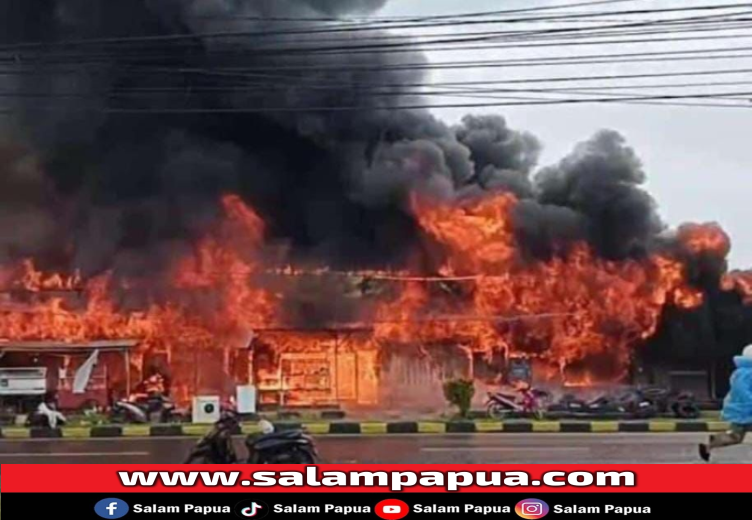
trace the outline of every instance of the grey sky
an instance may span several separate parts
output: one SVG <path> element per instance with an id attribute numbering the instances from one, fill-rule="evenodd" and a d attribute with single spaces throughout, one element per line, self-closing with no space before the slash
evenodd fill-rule
<path id="1" fill-rule="evenodd" d="M 497 112 L 505 115 L 512 126 L 531 131 L 541 139 L 545 147 L 541 164 L 553 163 L 600 128 L 613 128 L 624 134 L 643 160 L 649 179 L 648 188 L 657 200 L 664 220 L 673 226 L 688 221 L 703 222 L 718 221 L 732 237 L 731 267 L 752 267 L 752 190 L 747 183 L 748 171 L 752 166 L 752 112 L 742 108 L 716 108 L 585 104 L 563 106 L 479 108 L 473 112 Z M 499 79 L 679 71 L 752 68 L 752 57 L 729 60 L 594 65 L 589 67 L 567 66 L 432 72 L 432 81 L 460 81 L 469 79 Z M 503 59 L 520 57 L 655 51 L 665 51 L 752 46 L 752 33 L 739 30 L 732 33 L 749 38 L 709 41 L 597 46 L 527 50 L 508 50 L 435 52 L 428 54 L 433 61 Z M 563 4 L 570 0 L 392 0 L 378 15 L 437 14 L 520 8 L 548 4 Z M 752 7 L 749 2 L 729 0 L 636 0 L 632 2 L 588 9 L 604 11 L 738 3 Z M 457 121 L 468 109 L 437 109 L 436 113 L 449 122 Z M 712 81 L 714 76 L 696 78 L 654 79 L 651 83 L 702 81 Z M 713 91 L 740 92 L 752 86 L 713 87 Z M 714 79 L 752 81 L 752 73 Z M 700 87 L 671 90 L 676 93 L 703 92 Z M 475 100 L 436 99 L 434 103 L 471 102 Z M 483 30 L 471 26 L 470 31 Z"/>

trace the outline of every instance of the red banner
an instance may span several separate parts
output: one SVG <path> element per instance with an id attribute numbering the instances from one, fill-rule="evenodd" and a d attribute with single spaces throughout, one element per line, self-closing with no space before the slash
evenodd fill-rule
<path id="1" fill-rule="evenodd" d="M 745 465 L 517 465 L 339 465 L 296 466 L 254 465 L 196 466 L 188 465 L 26 465 L 2 464 L 2 492 L 68 493 L 81 492 L 99 493 L 124 492 L 358 492 L 567 492 L 657 492 L 714 493 L 752 492 L 752 471 Z"/>

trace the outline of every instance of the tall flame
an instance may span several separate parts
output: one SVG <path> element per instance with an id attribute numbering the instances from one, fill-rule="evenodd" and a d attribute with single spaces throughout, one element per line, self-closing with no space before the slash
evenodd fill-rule
<path id="1" fill-rule="evenodd" d="M 701 293 L 685 285 L 682 263 L 663 256 L 655 256 L 644 261 L 611 262 L 596 257 L 586 244 L 578 244 L 566 256 L 546 262 L 529 263 L 520 258 L 511 225 L 511 212 L 517 202 L 510 194 L 500 195 L 461 206 L 415 202 L 414 207 L 422 227 L 446 248 L 447 259 L 440 271 L 447 276 L 480 275 L 467 284 L 464 298 L 445 296 L 429 298 L 425 287 L 410 285 L 395 303 L 386 308 L 400 318 L 400 323 L 381 328 L 382 335 L 403 341 L 412 338 L 428 341 L 446 338 L 465 338 L 475 351 L 488 352 L 497 349 L 539 358 L 559 368 L 566 380 L 567 369 L 581 364 L 590 369 L 591 375 L 613 380 L 626 372 L 634 348 L 655 332 L 663 309 L 668 303 L 690 308 L 702 301 Z M 432 321 L 430 316 L 449 311 L 471 316 L 464 319 Z"/>
<path id="2" fill-rule="evenodd" d="M 196 245 L 193 252 L 175 261 L 168 278 L 174 294 L 168 302 L 156 299 L 138 311 L 125 310 L 115 301 L 139 281 L 116 280 L 111 273 L 84 281 L 77 272 L 70 276 L 37 271 L 31 261 L 3 268 L 0 278 L 6 291 L 26 291 L 37 295 L 26 307 L 0 306 L 0 338 L 7 340 L 54 340 L 64 342 L 100 339 L 138 338 L 141 351 L 166 351 L 174 361 L 198 351 L 221 352 L 245 347 L 249 337 L 255 337 L 274 354 L 266 358 L 257 353 L 259 385 L 281 392 L 288 402 L 313 403 L 355 394 L 357 402 L 378 402 L 379 351 L 389 345 L 413 344 L 428 352 L 433 344 L 453 342 L 471 355 L 518 354 L 535 360 L 542 373 L 570 384 L 587 384 L 624 377 L 636 348 L 656 331 L 662 310 L 668 305 L 691 307 L 701 303 L 703 295 L 686 284 L 682 262 L 659 254 L 643 260 L 608 261 L 597 257 L 585 242 L 574 246 L 569 252 L 552 260 L 532 262 L 521 257 L 512 226 L 512 212 L 518 201 L 511 195 L 501 194 L 476 202 L 454 205 L 415 199 L 413 207 L 421 227 L 442 249 L 443 259 L 436 277 L 404 272 L 357 273 L 383 278 L 391 290 L 371 296 L 363 295 L 352 302 L 359 309 L 354 323 L 330 325 L 334 328 L 359 330 L 335 338 L 323 332 L 294 330 L 284 321 L 284 295 L 259 280 L 270 271 L 282 276 L 334 276 L 327 270 L 302 272 L 285 266 L 271 266 L 262 261 L 264 222 L 234 194 L 221 199 L 226 218 Z M 724 248 L 723 239 L 684 228 L 685 241 L 691 249 Z M 176 373 L 178 384 L 188 385 L 189 375 Z M 299 371 L 318 375 L 297 380 Z M 71 291 L 77 298 L 67 298 L 58 292 Z M 325 392 L 322 380 L 336 388 Z M 312 385 L 304 396 L 301 385 Z"/>

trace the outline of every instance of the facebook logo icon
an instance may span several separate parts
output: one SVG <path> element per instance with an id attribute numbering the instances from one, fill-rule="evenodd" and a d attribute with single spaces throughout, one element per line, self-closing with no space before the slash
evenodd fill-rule
<path id="1" fill-rule="evenodd" d="M 126 515 L 129 511 L 129 507 L 127 503 L 117 498 L 106 498 L 96 503 L 94 507 L 95 513 L 99 516 L 106 519 L 118 519 Z"/>

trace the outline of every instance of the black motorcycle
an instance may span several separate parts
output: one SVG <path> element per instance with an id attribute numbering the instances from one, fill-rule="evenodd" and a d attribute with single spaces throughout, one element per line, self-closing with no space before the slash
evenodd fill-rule
<path id="1" fill-rule="evenodd" d="M 577 418 L 590 418 L 594 417 L 603 418 L 622 418 L 628 415 L 626 407 L 616 399 L 608 395 L 602 395 L 590 400 L 586 400 L 580 399 L 571 394 L 565 394 L 559 401 L 550 406 L 549 413 L 554 416 Z"/>
<path id="2" fill-rule="evenodd" d="M 221 418 L 213 427 L 197 444 L 192 450 L 184 463 L 189 464 L 315 464 L 318 460 L 318 453 L 315 447 L 313 438 L 301 430 L 292 430 L 279 432 L 271 431 L 265 433 L 250 435 L 245 439 L 245 444 L 248 454 L 245 460 L 239 459 L 235 450 L 232 436 L 240 432 L 240 422 L 238 416 L 231 412 L 223 412 Z"/>
<path id="3" fill-rule="evenodd" d="M 660 414 L 659 408 L 655 402 L 644 394 L 640 389 L 631 389 L 617 397 L 618 402 L 624 407 L 630 419 L 650 419 L 656 417 Z"/>
<path id="4" fill-rule="evenodd" d="M 318 454 L 312 437 L 300 430 L 291 430 L 280 432 L 275 432 L 258 436 L 248 436 L 245 443 L 248 453 L 247 463 L 252 464 L 317 464 Z"/>
<path id="5" fill-rule="evenodd" d="M 627 398 L 627 402 L 632 403 L 631 409 L 634 410 L 637 404 L 640 418 L 645 418 L 659 416 L 670 416 L 682 419 L 696 419 L 700 416 L 701 412 L 700 408 L 693 395 L 688 392 L 673 391 L 658 387 L 646 387 L 636 389 L 629 393 Z"/>
<path id="6" fill-rule="evenodd" d="M 129 424 L 134 423 L 139 424 L 181 422 L 183 417 L 177 410 L 175 403 L 169 397 L 159 394 L 145 396 L 139 396 L 132 399 L 116 401 L 112 406 L 110 413 L 110 421 L 117 424 Z"/>
<path id="7" fill-rule="evenodd" d="M 219 421 L 214 424 L 212 428 L 192 449 L 184 463 L 187 464 L 236 464 L 238 460 L 233 442 L 233 435 L 240 432 L 240 425 L 237 417 L 231 413 L 223 412 L 220 417 Z"/>

